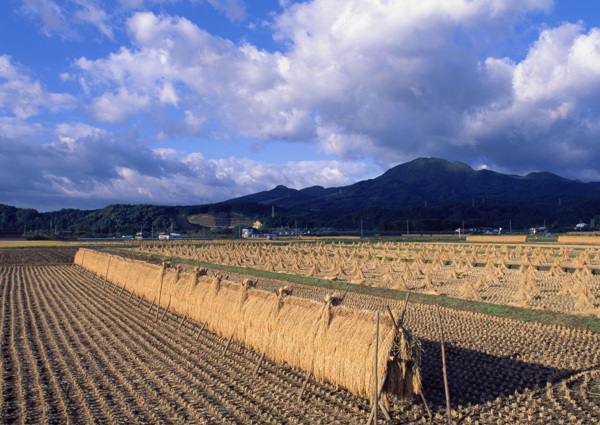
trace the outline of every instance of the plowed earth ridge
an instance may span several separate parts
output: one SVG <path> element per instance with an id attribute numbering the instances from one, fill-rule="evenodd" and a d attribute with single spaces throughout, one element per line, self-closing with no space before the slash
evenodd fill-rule
<path id="1" fill-rule="evenodd" d="M 301 401 L 296 398 L 307 374 L 265 359 L 256 378 L 251 375 L 261 355 L 233 342 L 222 357 L 227 340 L 205 331 L 199 334 L 202 324 L 187 320 L 175 314 L 161 310 L 157 321 L 156 306 L 79 267 L 66 265 L 0 266 L 0 323 L 0 423 L 143 424 L 239 424 L 320 423 L 324 424 L 365 423 L 369 408 L 367 401 L 328 384 L 311 380 Z M 456 423 L 502 424 L 529 423 L 600 424 L 600 337 L 590 332 L 536 324 L 529 324 L 465 312 L 442 309 L 453 415 Z M 404 403 L 392 399 L 391 412 L 394 423 L 445 423 L 445 404 L 440 361 L 439 332 L 434 307 L 410 303 L 404 323 L 421 339 L 424 349 L 422 372 L 424 389 L 435 418 L 429 420 L 419 397 Z M 348 303 L 354 307 L 381 310 L 390 301 L 359 294 L 348 294 Z M 322 300 L 324 293 L 311 288 L 303 293 L 301 285 L 293 289 L 306 297 Z"/>
<path id="2" fill-rule="evenodd" d="M 1 355 L 2 378 L 0 423 L 73 423 L 147 424 L 166 423 L 192 424 L 199 423 L 249 424 L 308 423 L 362 423 L 368 414 L 368 402 L 324 383 L 310 382 L 301 401 L 297 397 L 306 373 L 264 361 L 256 378 L 252 379 L 252 373 L 260 355 L 232 342 L 225 357 L 221 357 L 227 340 L 205 331 L 198 335 L 201 324 L 190 322 L 170 313 L 156 322 L 156 307 L 96 277 L 77 267 L 69 266 L 17 266 L 0 268 L 2 302 Z"/>

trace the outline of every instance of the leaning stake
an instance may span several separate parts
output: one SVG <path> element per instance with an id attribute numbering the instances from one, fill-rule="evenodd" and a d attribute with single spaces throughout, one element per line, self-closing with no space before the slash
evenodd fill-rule
<path id="1" fill-rule="evenodd" d="M 304 382 L 300 392 L 298 396 L 298 401 L 300 401 L 312 374 L 312 371 L 310 371 L 307 376 Z"/>
<path id="2" fill-rule="evenodd" d="M 103 288 L 103 290 L 106 284 L 108 272 L 110 264 L 110 261 L 112 256 L 110 254 L 109 258 L 104 281 Z M 84 257 L 85 253 L 85 251 L 83 254 Z"/>
<path id="3" fill-rule="evenodd" d="M 186 318 L 186 315 L 184 315 L 179 325 L 178 330 L 178 332 L 181 328 Z"/>
<path id="4" fill-rule="evenodd" d="M 171 297 L 170 296 L 168 304 L 162 315 L 160 320 L 163 321 L 164 321 L 166 315 L 170 306 L 171 301 Z"/>
<path id="5" fill-rule="evenodd" d="M 155 297 L 152 301 L 148 310 L 147 313 L 151 313 L 150 312 L 152 309 L 154 305 Z"/>
<path id="6" fill-rule="evenodd" d="M 222 358 L 223 357 L 225 356 L 231 342 L 233 337 L 233 334 L 232 334 L 227 342 L 227 343 L 224 350 L 222 354 Z"/>
<path id="7" fill-rule="evenodd" d="M 155 321 L 159 320 L 158 319 L 160 307 L 161 295 L 162 290 L 165 267 L 165 266 L 164 262 L 163 262 L 161 274 L 160 286 L 159 289 L 158 300 L 156 316 Z"/>
<path id="8" fill-rule="evenodd" d="M 449 391 L 448 384 L 446 366 L 444 342 L 443 330 L 439 305 L 437 305 L 438 321 L 439 326 L 440 330 L 441 346 L 442 361 L 443 369 L 443 373 L 445 393 L 447 410 L 447 419 L 448 423 L 452 423 L 452 419 L 451 412 Z"/>
<path id="9" fill-rule="evenodd" d="M 255 377 L 258 371 L 263 360 L 265 355 L 264 352 L 261 355 L 259 360 L 253 372 L 252 378 L 253 377 Z"/>
<path id="10" fill-rule="evenodd" d="M 206 320 L 200 329 L 198 333 L 196 338 L 196 342 L 197 342 L 199 338 L 207 323 L 207 322 Z"/>
<path id="11" fill-rule="evenodd" d="M 379 399 L 378 388 L 377 370 L 378 356 L 379 334 L 379 312 L 377 312 L 376 319 L 376 331 L 375 346 L 375 350 L 374 377 L 375 375 L 374 384 L 374 424 L 377 425 L 377 407 Z"/>

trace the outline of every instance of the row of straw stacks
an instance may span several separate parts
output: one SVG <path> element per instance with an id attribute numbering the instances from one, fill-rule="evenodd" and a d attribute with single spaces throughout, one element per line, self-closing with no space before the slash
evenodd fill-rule
<path id="1" fill-rule="evenodd" d="M 148 299 L 162 298 L 161 309 L 168 303 L 171 310 L 202 323 L 211 331 L 225 338 L 231 337 L 277 362 L 283 362 L 312 373 L 314 377 L 345 388 L 356 395 L 372 398 L 374 381 L 375 327 L 376 320 L 374 312 L 354 310 L 335 305 L 330 297 L 324 304 L 287 295 L 283 289 L 277 294 L 255 289 L 249 284 L 241 284 L 225 280 L 218 276 L 211 277 L 118 257 L 86 249 L 80 249 L 75 258 L 75 263 L 103 277 L 107 275 L 109 281 Z M 420 345 L 406 330 L 396 335 L 391 319 L 386 316 L 380 320 L 379 358 L 377 362 L 378 382 L 382 379 L 386 369 L 389 369 L 384 392 L 402 397 L 418 393 L 420 386 Z"/>

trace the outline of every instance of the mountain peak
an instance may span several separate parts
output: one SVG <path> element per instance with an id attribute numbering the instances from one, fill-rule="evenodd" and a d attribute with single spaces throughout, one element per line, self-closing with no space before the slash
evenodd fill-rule
<path id="1" fill-rule="evenodd" d="M 425 181 L 433 181 L 437 179 L 444 180 L 450 176 L 454 179 L 458 176 L 461 180 L 468 177 L 477 172 L 467 165 L 461 162 L 452 162 L 442 159 L 431 157 L 419 158 L 409 162 L 395 166 L 384 173 L 381 177 L 385 179 L 391 179 L 408 183 L 413 183 Z"/>
<path id="2" fill-rule="evenodd" d="M 378 177 L 358 182 L 345 187 L 325 188 L 318 186 L 296 190 L 280 185 L 271 190 L 239 198 L 233 201 L 254 202 L 279 206 L 285 208 L 295 208 L 313 211 L 337 210 L 354 211 L 371 207 L 400 208 L 423 205 L 430 206 L 466 201 L 473 205 L 475 199 L 510 201 L 517 199 L 526 199 L 529 203 L 534 202 L 545 203 L 549 200 L 561 197 L 581 197 L 600 196 L 600 184 L 593 184 L 585 186 L 550 173 L 532 173 L 526 176 L 508 175 L 489 170 L 475 170 L 468 165 L 459 161 L 451 162 L 443 159 L 431 157 L 424 157 L 393 167 Z"/>

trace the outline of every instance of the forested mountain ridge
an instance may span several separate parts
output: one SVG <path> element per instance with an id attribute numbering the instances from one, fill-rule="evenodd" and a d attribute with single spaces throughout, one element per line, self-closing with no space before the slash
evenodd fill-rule
<path id="1" fill-rule="evenodd" d="M 358 229 L 362 224 L 365 229 L 403 231 L 408 221 L 411 229 L 437 231 L 452 229 L 461 226 L 486 226 L 524 228 L 546 224 L 557 228 L 573 225 L 581 220 L 587 223 L 600 213 L 600 183 L 584 183 L 563 178 L 547 172 L 531 173 L 525 176 L 509 175 L 487 170 L 475 170 L 463 163 L 434 158 L 421 158 L 392 168 L 380 176 L 343 187 L 326 188 L 315 186 L 298 190 L 279 185 L 273 189 L 214 204 L 181 206 L 136 205 L 117 204 L 96 210 L 63 209 L 59 211 L 40 213 L 33 209 L 23 209 L 0 204 L 0 228 L 39 231 L 69 230 L 76 234 L 132 234 L 139 231 L 197 231 L 211 225 L 232 226 L 259 221 L 266 227 Z M 595 221 L 600 224 L 600 216 Z"/>
<path id="2" fill-rule="evenodd" d="M 392 168 L 380 176 L 343 187 L 325 188 L 317 186 L 299 190 L 278 186 L 271 190 L 234 199 L 228 202 L 241 202 L 260 203 L 287 208 L 299 208 L 313 210 L 352 210 L 370 207 L 403 208 L 421 205 L 433 206 L 461 201 L 470 201 L 485 202 L 485 200 L 533 202 L 560 207 L 563 201 L 568 203 L 576 200 L 600 198 L 600 183 L 583 183 L 566 179 L 547 172 L 531 173 L 525 176 L 508 175 L 488 170 L 474 170 L 466 164 L 434 158 L 421 158 Z"/>

